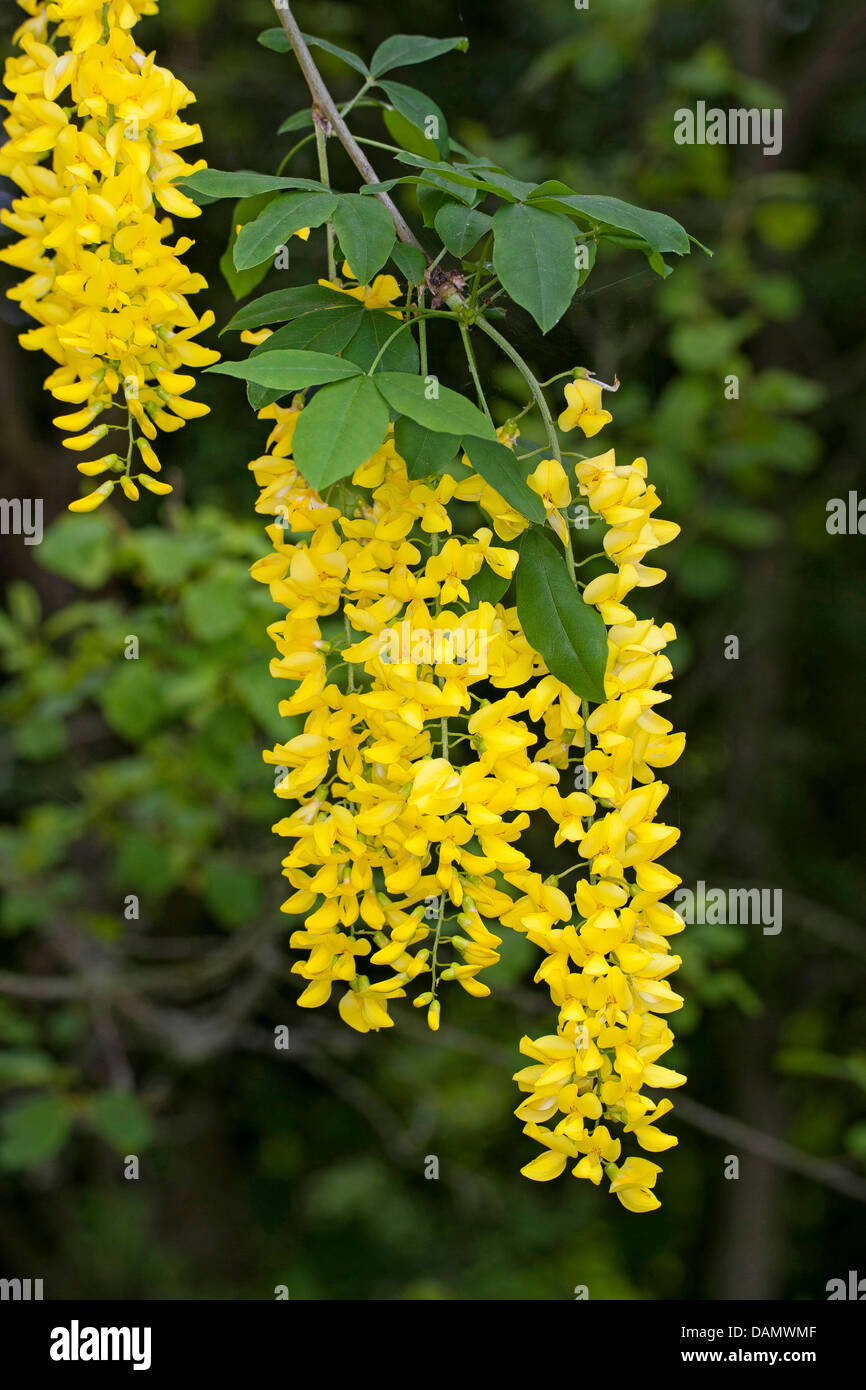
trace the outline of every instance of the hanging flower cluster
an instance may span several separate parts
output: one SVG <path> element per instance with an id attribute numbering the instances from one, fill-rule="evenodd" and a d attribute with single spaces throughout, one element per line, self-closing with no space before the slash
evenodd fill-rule
<path id="1" fill-rule="evenodd" d="M 609 525 L 603 548 L 616 567 L 587 584 L 583 600 L 597 606 L 608 629 L 607 700 L 587 714 L 584 765 L 594 806 L 589 823 L 572 831 L 585 872 L 573 892 L 579 923 L 572 923 L 572 902 L 557 889 L 547 888 L 547 900 L 539 903 L 531 894 L 506 920 L 544 950 L 547 958 L 535 978 L 545 980 L 559 1013 L 556 1034 L 521 1041 L 521 1050 L 533 1062 L 514 1077 L 527 1096 L 517 1110 L 527 1132 L 544 1150 L 521 1171 L 535 1180 L 555 1179 L 573 1159 L 573 1174 L 598 1184 L 605 1173 L 621 1203 L 633 1212 L 649 1211 L 660 1205 L 652 1190 L 661 1168 L 646 1158 L 629 1157 L 619 1166 L 621 1143 L 608 1126 L 619 1125 L 645 1151 L 660 1152 L 678 1141 L 655 1126 L 673 1107 L 669 1100 L 652 1101 L 642 1090 L 681 1086 L 686 1077 L 657 1063 L 675 1042 L 664 1016 L 683 1004 L 666 980 L 682 962 L 668 950 L 668 937 L 683 929 L 682 918 L 663 900 L 681 881 L 656 861 L 679 839 L 679 830 L 655 820 L 668 789 L 654 774 L 680 757 L 686 739 L 654 708 L 670 697 L 657 688 L 672 676 L 671 664 L 662 650 L 677 636 L 672 624 L 637 619 L 624 601 L 632 589 L 660 584 L 666 572 L 643 564 L 648 552 L 674 539 L 680 528 L 652 516 L 660 503 L 643 458 L 617 467 L 613 450 L 576 465 L 578 483 L 593 512 Z"/>
<path id="2" fill-rule="evenodd" d="M 658 502 L 643 460 L 618 468 L 612 451 L 577 466 L 576 479 L 592 510 L 610 526 L 603 547 L 617 568 L 586 586 L 584 600 L 598 607 L 610 632 L 605 703 L 592 710 L 551 673 L 523 634 L 516 607 L 476 597 L 491 572 L 504 591 L 519 559 L 511 543 L 529 524 L 463 459 L 461 475 L 411 480 L 392 436 L 347 480 L 319 496 L 292 463 L 292 439 L 304 398 L 287 407 L 272 404 L 259 413 L 274 423 L 265 454 L 250 465 L 261 491 L 255 510 L 278 519 L 266 529 L 274 550 L 251 569 L 286 614 L 267 629 L 278 650 L 270 672 L 295 684 L 279 708 L 300 730 L 263 755 L 275 768 L 275 793 L 291 807 L 273 829 L 290 843 L 282 870 L 293 890 L 282 910 L 306 920 L 290 941 L 304 956 L 292 968 L 306 983 L 299 1001 L 304 1008 L 325 1004 L 336 987 L 343 1021 L 362 1032 L 393 1026 L 389 1005 L 411 992 L 433 1030 L 439 1026 L 441 985 L 454 980 L 474 997 L 490 994 L 482 972 L 499 959 L 500 938 L 489 924 L 523 933 L 546 954 L 535 979 L 545 981 L 560 1015 L 556 1033 L 520 1045 L 534 1062 L 516 1078 L 528 1096 L 516 1112 L 545 1151 L 522 1170 L 533 1179 L 553 1178 L 574 1158 L 574 1173 L 598 1183 L 605 1170 L 620 1201 L 632 1211 L 651 1210 L 657 1166 L 637 1157 L 616 1165 L 621 1147 L 608 1126 L 620 1126 L 651 1152 L 677 1142 L 653 1127 L 671 1103 L 650 1103 L 640 1088 L 673 1086 L 685 1079 L 656 1063 L 674 1039 L 662 1016 L 682 1003 L 665 980 L 680 962 L 667 951 L 667 937 L 683 924 L 661 900 L 678 881 L 657 863 L 679 832 L 654 820 L 667 789 L 653 771 L 674 762 L 684 743 L 654 707 L 669 697 L 657 688 L 672 672 L 662 652 L 675 630 L 636 619 L 623 602 L 632 588 L 659 583 L 664 573 L 643 564 L 647 551 L 672 539 L 678 527 L 652 518 Z M 552 824 L 555 844 L 575 844 L 584 873 L 572 895 L 535 871 L 520 842 L 534 812 Z M 572 486 L 561 462 L 543 458 L 528 480 L 562 539 Z M 561 427 L 595 434 L 607 420 L 597 384 L 579 380 L 569 386 Z M 453 535 L 451 502 L 474 503 L 490 522 L 468 536 Z M 517 429 L 500 429 L 499 440 L 513 447 Z M 585 768 L 583 789 L 575 790 L 575 767 Z"/>
<path id="3" fill-rule="evenodd" d="M 131 31 L 141 15 L 157 13 L 154 0 L 18 0 L 29 17 L 14 35 L 20 54 L 7 60 L 4 81 L 9 92 L 6 144 L 0 150 L 0 171 L 23 191 L 1 218 L 20 237 L 0 258 L 27 275 L 9 294 L 39 326 L 20 335 L 23 347 L 43 351 L 57 364 L 44 385 L 69 410 L 53 419 L 69 449 L 84 453 L 118 427 L 125 433 L 123 452 L 110 452 L 77 464 L 85 476 L 112 475 L 92 492 L 69 505 L 71 510 L 88 511 L 100 505 L 118 485 L 130 501 L 139 498 L 139 484 L 154 493 L 169 493 L 171 486 L 153 476 L 162 467 L 152 445 L 158 430 L 172 432 L 209 409 L 187 398 L 196 381 L 187 369 L 210 365 L 220 355 L 192 341 L 214 321 L 211 311 L 197 318 L 186 297 L 206 287 L 203 276 L 189 272 L 181 258 L 193 243 L 187 237 L 170 244 L 171 216 L 196 217 L 200 209 L 175 186 L 175 180 L 204 167 L 204 160 L 188 165 L 178 151 L 201 140 L 200 127 L 183 122 L 177 114 L 195 99 L 183 83 L 138 49 Z M 99 419 L 116 405 L 126 413 L 117 423 Z"/>

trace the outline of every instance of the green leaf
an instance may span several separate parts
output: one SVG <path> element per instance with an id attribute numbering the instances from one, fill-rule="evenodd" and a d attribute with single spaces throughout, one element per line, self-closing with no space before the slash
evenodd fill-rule
<path id="1" fill-rule="evenodd" d="M 482 193 L 493 193 L 509 202 L 521 201 L 531 194 L 536 186 L 527 182 L 513 179 L 496 166 L 476 162 L 457 165 L 434 161 L 407 151 L 402 151 L 394 157 L 397 161 L 415 166 L 424 172 L 424 177 L 441 178 L 475 189 L 476 202 Z"/>
<path id="2" fill-rule="evenodd" d="M 239 594 L 236 581 L 232 577 L 215 575 L 201 579 L 184 587 L 181 598 L 181 605 L 185 621 L 193 637 L 203 642 L 216 641 L 235 634 L 243 627 L 247 611 L 243 597 Z"/>
<path id="3" fill-rule="evenodd" d="M 370 72 L 377 78 L 396 68 L 426 62 L 446 52 L 457 49 L 465 52 L 468 47 L 468 38 L 458 37 L 437 39 L 418 35 L 395 35 L 382 42 L 374 53 L 370 65 Z"/>
<path id="4" fill-rule="evenodd" d="M 291 319 L 316 309 L 336 307 L 344 305 L 349 297 L 342 293 L 325 286 L 313 285 L 304 285 L 279 290 L 261 296 L 238 311 L 221 332 L 250 330 Z"/>
<path id="5" fill-rule="evenodd" d="M 647 258 L 650 268 L 663 279 L 667 278 L 672 272 L 672 267 L 667 265 L 660 253 L 656 252 L 647 252 Z"/>
<path id="6" fill-rule="evenodd" d="M 434 186 L 419 182 L 415 185 L 417 198 L 423 221 L 425 227 L 435 227 L 435 218 L 440 208 L 446 204 L 454 194 L 453 188 L 447 189 Z M 472 190 L 461 189 L 456 196 L 468 191 L 472 194 Z"/>
<path id="7" fill-rule="evenodd" d="M 369 284 L 388 259 L 395 244 L 395 233 L 393 221 L 384 206 L 375 199 L 366 198 L 359 194 L 346 194 L 339 198 L 332 220 L 343 255 L 348 262 L 354 277 L 363 285 Z"/>
<path id="8" fill-rule="evenodd" d="M 467 437 L 463 441 L 465 451 L 473 467 L 507 502 L 529 520 L 543 525 L 546 518 L 544 505 L 540 497 L 527 484 L 528 465 L 522 464 L 513 451 L 496 439 Z"/>
<path id="9" fill-rule="evenodd" d="M 582 287 L 588 278 L 595 264 L 597 256 L 598 243 L 596 239 L 582 243 L 578 243 L 575 249 L 575 255 L 580 250 L 586 250 L 586 265 L 579 268 L 578 275 L 578 287 Z"/>
<path id="10" fill-rule="evenodd" d="M 42 605 L 36 589 L 24 580 L 11 580 L 6 591 L 6 601 L 10 616 L 15 626 L 26 632 L 35 632 L 42 619 Z M 68 528 L 70 539 L 74 539 L 74 518 L 66 515 L 51 529 L 58 529 L 63 526 Z"/>
<path id="11" fill-rule="evenodd" d="M 451 198 L 457 198 L 469 205 L 479 202 L 483 196 L 483 191 L 473 184 L 440 172 L 436 169 L 430 170 L 426 169 L 419 173 L 392 178 L 376 184 L 364 185 L 361 196 L 372 197 L 381 192 L 390 192 L 395 186 L 414 186 L 418 189 L 419 201 L 422 190 L 434 190 Z M 394 158 L 399 159 L 407 155 L 407 150 L 402 150 Z M 425 225 L 432 225 L 432 217 L 425 215 Z M 436 208 L 441 205 L 441 197 L 436 203 Z"/>
<path id="12" fill-rule="evenodd" d="M 150 1118 L 141 1101 L 134 1094 L 119 1090 L 107 1090 L 92 1097 L 90 1104 L 91 1119 L 95 1129 L 120 1154 L 137 1154 L 152 1142 L 152 1126 Z"/>
<path id="13" fill-rule="evenodd" d="M 247 382 L 246 389 L 247 398 L 251 409 L 257 414 L 264 406 L 277 402 L 287 393 L 283 390 L 278 388 L 268 388 L 252 382 Z"/>
<path id="14" fill-rule="evenodd" d="M 354 362 L 367 372 L 381 350 L 399 325 L 389 314 L 382 310 L 364 311 L 364 313 L 357 331 L 345 349 L 343 355 L 347 360 Z M 391 342 L 382 355 L 377 370 L 413 373 L 418 371 L 419 361 L 418 348 L 410 329 L 404 329 Z"/>
<path id="15" fill-rule="evenodd" d="M 428 138 L 417 125 L 410 121 L 394 106 L 383 102 L 381 110 L 384 123 L 394 145 L 398 146 L 402 149 L 425 155 L 438 156 L 438 150 L 432 139 Z"/>
<path id="16" fill-rule="evenodd" d="M 284 30 L 280 27 L 271 27 L 257 34 L 257 43 L 269 50 L 276 52 L 288 52 L 291 46 Z"/>
<path id="17" fill-rule="evenodd" d="M 253 349 L 251 356 L 258 356 L 269 350 L 273 351 L 285 349 L 307 349 L 328 354 L 339 354 L 355 335 L 366 312 L 362 304 L 347 296 L 343 296 L 344 304 L 315 311 L 299 316 L 277 331 L 267 340 Z"/>
<path id="18" fill-rule="evenodd" d="M 224 198 L 240 199 L 275 190 L 292 189 L 303 189 L 322 192 L 327 190 L 321 182 L 308 179 L 265 174 L 249 171 L 222 171 L 209 168 L 200 171 L 178 181 L 178 186 L 183 190 L 200 193 L 213 200 Z"/>
<path id="19" fill-rule="evenodd" d="M 294 391 L 359 375 L 359 369 L 356 364 L 328 354 L 298 349 L 255 353 L 245 360 L 219 363 L 206 370 L 216 373 L 254 382 L 260 385 L 287 391 Z"/>
<path id="20" fill-rule="evenodd" d="M 220 271 L 234 299 L 239 300 L 244 298 L 256 288 L 266 276 L 271 267 L 270 261 L 251 269 L 238 272 L 234 265 L 233 254 L 235 235 L 233 231 L 229 244 L 218 262 Z"/>
<path id="21" fill-rule="evenodd" d="M 484 193 L 492 193 L 510 202 L 518 202 L 524 200 L 533 186 L 525 181 L 515 179 L 507 175 L 502 171 L 496 169 L 491 171 L 482 170 L 474 186 Z"/>
<path id="22" fill-rule="evenodd" d="M 59 1069 L 51 1057 L 46 1053 L 29 1048 L 4 1048 L 0 1049 L 0 1089 L 44 1087 L 56 1080 Z"/>
<path id="23" fill-rule="evenodd" d="M 316 47 L 332 56 L 337 57 L 365 77 L 370 75 L 370 69 L 359 56 L 353 52 L 330 42 L 312 35 L 304 34 L 303 38 L 309 46 Z"/>
<path id="24" fill-rule="evenodd" d="M 313 129 L 314 124 L 310 107 L 305 107 L 286 118 L 278 128 L 276 134 L 282 134 L 291 133 L 306 129 Z M 363 108 L 381 108 L 383 104 L 381 100 L 370 98 L 362 99 L 354 101 L 353 111 Z"/>
<path id="25" fill-rule="evenodd" d="M 53 1157 L 61 1150 L 70 1132 L 72 1121 L 71 1112 L 62 1096 L 45 1095 L 24 1100 L 8 1110 L 3 1118 L 0 1142 L 0 1168 L 11 1170 L 24 1169 Z"/>
<path id="26" fill-rule="evenodd" d="M 286 717 L 279 714 L 277 710 L 279 691 L 265 664 L 250 663 L 236 668 L 231 675 L 231 681 L 244 707 L 274 741 L 283 741 L 303 730 L 303 716 Z"/>
<path id="27" fill-rule="evenodd" d="M 619 199 L 600 195 L 578 195 L 556 181 L 536 187 L 530 198 L 531 205 L 576 215 L 597 225 L 609 226 L 635 234 L 644 240 L 654 252 L 665 253 L 689 254 L 691 240 L 681 225 L 668 215 L 634 206 Z"/>
<path id="28" fill-rule="evenodd" d="M 448 126 L 444 114 L 434 101 L 419 90 L 401 83 L 392 81 L 382 81 L 379 85 L 396 109 L 412 126 L 416 127 L 433 146 L 442 158 L 447 158 L 449 147 Z M 435 134 L 429 134 L 427 128 L 431 118 L 435 121 Z"/>
<path id="29" fill-rule="evenodd" d="M 279 247 L 283 246 L 296 231 L 306 227 L 318 227 L 329 219 L 337 202 L 337 195 L 326 192 L 299 192 L 279 197 L 270 202 L 262 213 L 242 227 L 234 247 L 234 262 L 237 270 L 245 270 L 271 260 Z"/>
<path id="30" fill-rule="evenodd" d="M 320 491 L 331 483 L 350 474 L 370 457 L 381 444 L 388 429 L 388 411 L 371 378 L 359 375 L 353 379 L 328 386 L 316 394 L 299 416 L 293 439 L 293 456 L 298 469 L 309 484 Z"/>
<path id="31" fill-rule="evenodd" d="M 141 572 L 141 577 L 149 585 L 161 590 L 178 586 L 187 579 L 194 570 L 200 569 L 213 559 L 219 548 L 219 540 L 199 530 L 167 532 L 162 526 L 136 528 L 128 538 L 128 543 Z"/>
<path id="32" fill-rule="evenodd" d="M 495 439 L 494 427 L 476 406 L 459 393 L 438 384 L 435 378 L 425 378 L 405 373 L 377 371 L 371 379 L 387 402 L 398 415 L 404 415 L 433 431 L 461 436 L 471 434 L 490 439 Z M 428 397 L 428 390 L 436 392 Z"/>
<path id="33" fill-rule="evenodd" d="M 307 46 L 316 47 L 342 60 L 365 77 L 369 75 L 369 70 L 361 58 L 352 52 L 312 35 L 302 34 Z M 257 42 L 262 46 L 272 51 L 284 53 L 290 51 L 291 46 L 287 36 L 281 27 L 272 27 L 257 35 Z"/>
<path id="34" fill-rule="evenodd" d="M 494 240 L 493 264 L 503 286 L 512 299 L 530 312 L 544 333 L 555 325 L 568 307 L 577 287 L 578 273 L 575 263 L 574 231 L 565 217 L 521 204 L 513 204 L 499 209 L 493 218 Z"/>
<path id="35" fill-rule="evenodd" d="M 511 583 L 511 578 L 498 575 L 488 564 L 484 563 L 480 571 L 466 582 L 466 587 L 469 593 L 469 609 L 476 609 L 483 603 L 489 603 L 493 605 L 499 602 L 508 589 Z"/>
<path id="36" fill-rule="evenodd" d="M 76 515 L 69 514 L 60 517 L 47 531 L 40 547 L 40 565 L 51 572 L 70 580 L 84 588 L 95 589 L 103 585 L 111 574 L 114 552 L 114 537 L 110 520 L 106 515 L 90 514 Z"/>
<path id="37" fill-rule="evenodd" d="M 203 897 L 213 915 L 220 924 L 229 928 L 248 926 L 260 910 L 262 898 L 262 881 L 260 875 L 232 859 L 210 858 L 204 868 L 202 885 Z"/>
<path id="38" fill-rule="evenodd" d="M 604 678 L 608 652 L 606 628 L 598 612 L 583 601 L 581 594 L 570 578 L 564 557 L 542 531 L 533 529 L 523 535 L 517 572 L 517 609 L 520 622 L 527 639 L 544 660 L 551 673 L 580 697 L 599 703 L 605 700 Z"/>
<path id="39" fill-rule="evenodd" d="M 232 215 L 231 230 L 227 247 L 219 262 L 219 267 L 234 298 L 238 299 L 245 298 L 265 277 L 271 267 L 270 258 L 252 268 L 240 271 L 234 265 L 234 251 L 238 236 L 238 228 L 255 219 L 278 195 L 274 191 L 239 200 L 236 204 Z"/>
<path id="40" fill-rule="evenodd" d="M 391 258 L 409 283 L 413 285 L 422 285 L 424 281 L 426 262 L 423 253 L 416 247 L 397 242 L 392 250 Z"/>
<path id="41" fill-rule="evenodd" d="M 446 467 L 456 456 L 460 446 L 460 436 L 431 430 L 402 415 L 395 425 L 395 441 L 397 452 L 405 461 L 409 478 L 422 479 L 448 471 Z"/>
<path id="42" fill-rule="evenodd" d="M 106 721 L 112 730 L 127 741 L 135 743 L 155 732 L 164 721 L 166 710 L 164 695 L 164 676 L 155 663 L 142 659 L 121 660 L 99 691 L 97 698 Z"/>
<path id="43" fill-rule="evenodd" d="M 462 259 L 492 227 L 493 223 L 490 216 L 459 203 L 445 202 L 434 215 L 434 226 L 447 250 L 458 259 Z"/>
<path id="44" fill-rule="evenodd" d="M 276 134 L 292 133 L 300 130 L 313 128 L 314 124 L 310 108 L 303 108 L 285 119 L 277 129 Z"/>

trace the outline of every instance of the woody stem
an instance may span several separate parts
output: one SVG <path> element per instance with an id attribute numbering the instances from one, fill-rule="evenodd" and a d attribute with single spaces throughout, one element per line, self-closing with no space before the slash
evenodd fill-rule
<path id="1" fill-rule="evenodd" d="M 274 0 L 274 8 L 303 74 L 315 103 L 327 118 L 334 132 L 366 184 L 378 184 L 379 180 L 375 170 L 348 128 L 319 72 L 297 23 L 286 0 Z M 393 201 L 386 192 L 378 192 L 376 196 L 387 209 L 393 219 L 398 239 L 423 251 L 422 247 Z"/>

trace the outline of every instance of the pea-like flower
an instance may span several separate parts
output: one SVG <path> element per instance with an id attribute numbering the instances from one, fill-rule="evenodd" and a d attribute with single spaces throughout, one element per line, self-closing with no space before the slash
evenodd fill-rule
<path id="1" fill-rule="evenodd" d="M 93 511 L 119 486 L 129 501 L 139 497 L 139 484 L 154 494 L 172 490 L 152 475 L 162 467 L 152 444 L 159 430 L 173 432 L 209 408 L 188 398 L 196 380 L 188 369 L 210 365 L 219 355 L 192 340 L 213 322 L 213 313 L 195 316 L 187 297 L 207 286 L 202 276 L 189 272 L 181 258 L 193 243 L 183 236 L 172 243 L 172 216 L 197 217 L 199 207 L 177 187 L 177 180 L 205 166 L 203 159 L 189 165 L 178 151 L 201 140 L 200 127 L 182 122 L 178 113 L 196 99 L 179 79 L 138 48 L 131 32 L 141 15 L 157 13 L 154 0 L 18 0 L 28 16 L 15 35 L 18 53 L 6 62 L 4 82 L 11 95 L 5 127 L 8 138 L 0 151 L 0 172 L 17 184 L 22 193 L 0 217 L 18 238 L 0 257 L 26 275 L 8 294 L 37 325 L 21 334 L 22 347 L 43 351 L 56 365 L 44 385 L 66 409 L 53 419 L 68 449 L 83 454 L 116 429 L 123 431 L 125 453 L 113 452 L 77 464 L 83 475 L 110 474 L 95 490 L 70 504 L 71 511 Z"/>

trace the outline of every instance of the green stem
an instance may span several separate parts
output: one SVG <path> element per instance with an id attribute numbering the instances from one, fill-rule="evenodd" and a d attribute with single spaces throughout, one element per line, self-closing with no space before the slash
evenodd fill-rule
<path id="1" fill-rule="evenodd" d="M 340 108 L 340 114 L 344 117 L 352 110 L 355 105 L 366 93 L 374 84 L 372 80 L 367 78 L 362 86 L 351 99 L 351 100 Z"/>
<path id="2" fill-rule="evenodd" d="M 371 376 L 374 372 L 378 364 L 392 341 L 403 331 L 408 327 L 412 327 L 415 323 L 419 323 L 419 330 L 423 323 L 423 317 L 429 316 L 434 311 L 428 311 L 422 318 L 416 317 L 407 319 L 398 326 L 391 334 L 380 349 L 368 370 L 367 375 Z"/>
<path id="3" fill-rule="evenodd" d="M 372 138 L 357 136 L 355 138 L 359 144 L 384 150 L 390 153 L 398 154 L 403 153 L 400 147 L 389 144 Z"/>
<path id="4" fill-rule="evenodd" d="M 481 408 L 489 421 L 493 424 L 492 416 L 488 407 L 479 375 L 468 329 L 464 323 L 460 321 L 459 326 L 464 349 Z"/>
<path id="5" fill-rule="evenodd" d="M 315 130 L 313 133 L 306 136 L 293 146 L 284 157 L 277 169 L 276 173 L 279 176 L 295 154 L 316 138 Z"/>
<path id="6" fill-rule="evenodd" d="M 545 388 L 566 377 L 573 377 L 573 369 L 570 368 L 553 376 L 548 380 L 539 383 L 540 386 Z"/>
<path id="7" fill-rule="evenodd" d="M 486 261 L 488 248 L 492 238 L 492 234 L 489 234 L 483 244 L 473 282 L 468 307 L 470 314 L 474 311 L 478 298 L 480 281 L 484 266 Z"/>
<path id="8" fill-rule="evenodd" d="M 558 882 L 563 878 L 581 868 L 586 867 L 590 861 L 579 861 L 559 873 L 549 876 Z"/>
<path id="9" fill-rule="evenodd" d="M 347 671 L 347 687 L 348 693 L 354 692 L 354 677 L 353 664 L 344 660 L 344 664 Z M 344 627 L 349 646 L 353 643 L 353 636 L 347 615 L 344 612 Z"/>
<path id="10" fill-rule="evenodd" d="M 446 894 L 440 888 L 438 917 L 431 954 L 431 977 L 432 991 L 435 997 L 437 991 L 436 971 L 438 962 L 438 952 L 444 918 Z"/>
<path id="11" fill-rule="evenodd" d="M 554 423 L 539 382 L 525 361 L 511 344 L 480 315 L 475 320 L 478 326 L 510 359 L 524 378 L 537 405 L 543 421 L 553 456 L 561 463 L 561 453 Z"/>
<path id="12" fill-rule="evenodd" d="M 420 375 L 425 379 L 428 372 L 428 360 L 426 326 L 424 311 L 425 292 L 423 287 L 419 287 L 418 296 L 418 308 L 421 315 L 419 326 Z"/>
<path id="13" fill-rule="evenodd" d="M 127 424 L 129 440 L 126 460 L 125 475 L 129 477 L 131 470 L 131 464 L 134 447 L 134 425 L 132 413 L 128 410 L 128 420 Z"/>
<path id="14" fill-rule="evenodd" d="M 562 456 L 554 422 L 540 384 L 526 362 L 509 342 L 480 315 L 474 320 L 480 329 L 496 343 L 517 368 L 526 381 L 537 405 L 544 424 L 553 457 L 561 464 Z M 573 547 L 567 517 L 565 517 L 565 540 L 566 558 L 572 579 L 576 583 Z"/>
<path id="15" fill-rule="evenodd" d="M 320 178 L 325 187 L 330 187 L 330 183 L 325 131 L 315 109 L 313 115 L 315 126 L 315 134 Z M 326 225 L 328 271 L 328 279 L 332 281 L 336 278 L 336 271 L 334 250 L 335 246 L 335 236 L 333 224 L 329 221 Z"/>

